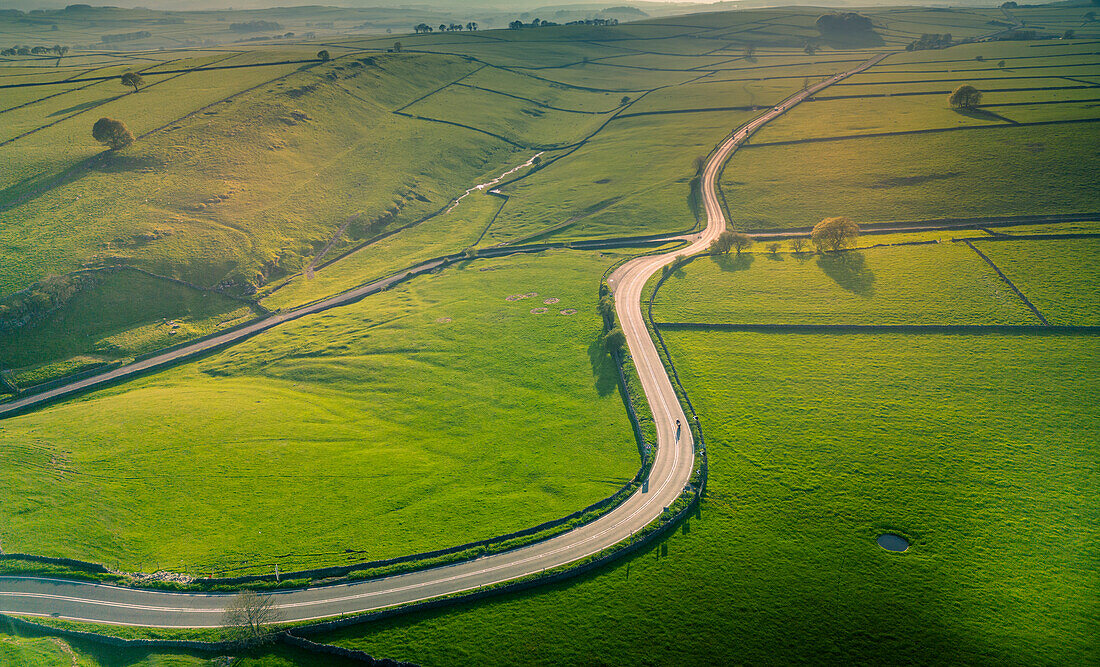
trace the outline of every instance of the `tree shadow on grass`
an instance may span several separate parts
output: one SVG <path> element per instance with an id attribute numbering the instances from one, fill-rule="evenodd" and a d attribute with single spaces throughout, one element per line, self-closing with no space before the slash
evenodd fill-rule
<path id="1" fill-rule="evenodd" d="M 64 109 L 56 111 L 47 116 L 50 117 L 60 116 L 78 113 L 119 99 L 126 94 L 117 95 L 87 102 Z"/>
<path id="2" fill-rule="evenodd" d="M 618 386 L 618 372 L 614 358 L 606 349 L 600 336 L 596 336 L 588 347 L 588 353 L 592 367 L 593 375 L 595 379 L 595 389 L 600 397 L 604 397 L 615 391 Z"/>
<path id="3" fill-rule="evenodd" d="M 119 173 L 143 169 L 161 167 L 162 163 L 154 158 L 147 156 L 106 151 L 100 154 L 101 159 L 89 165 L 88 170 L 103 173 Z"/>
<path id="4" fill-rule="evenodd" d="M 91 172 L 116 173 L 164 166 L 161 162 L 149 157 L 126 154 L 106 150 L 80 161 L 57 173 L 45 173 L 37 174 L 0 190 L 0 212 L 4 212 L 79 180 Z"/>
<path id="5" fill-rule="evenodd" d="M 733 255 L 725 254 L 713 256 L 713 260 L 721 270 L 729 272 L 744 271 L 748 270 L 755 259 L 754 255 L 746 254 L 735 254 Z"/>
<path id="6" fill-rule="evenodd" d="M 954 108 L 956 114 L 979 120 L 1002 122 L 1012 124 L 1018 124 L 1017 121 L 1011 119 L 984 108 Z"/>
<path id="7" fill-rule="evenodd" d="M 843 288 L 860 296 L 868 298 L 872 297 L 874 293 L 873 283 L 876 277 L 867 265 L 864 254 L 856 251 L 826 253 L 818 258 L 817 263 L 823 272 Z"/>

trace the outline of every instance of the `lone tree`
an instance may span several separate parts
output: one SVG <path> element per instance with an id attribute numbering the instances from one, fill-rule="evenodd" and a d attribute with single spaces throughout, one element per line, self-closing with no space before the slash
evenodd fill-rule
<path id="1" fill-rule="evenodd" d="M 620 106 L 624 106 L 630 102 L 631 98 L 625 95 L 621 98 L 620 102 Z"/>
<path id="2" fill-rule="evenodd" d="M 980 104 L 982 93 L 970 84 L 963 84 L 956 88 L 949 97 L 949 102 L 952 108 L 959 109 L 971 109 Z"/>
<path id="3" fill-rule="evenodd" d="M 128 146 L 134 142 L 134 136 L 122 122 L 118 120 L 107 118 L 102 118 L 94 123 L 92 130 L 92 135 L 95 140 L 107 146 L 112 150 L 117 150 Z"/>
<path id="4" fill-rule="evenodd" d="M 246 646 L 257 646 L 273 641 L 274 637 L 269 630 L 269 626 L 280 621 L 279 613 L 272 598 L 247 589 L 239 593 L 225 609 L 222 623 L 230 639 Z"/>
<path id="5" fill-rule="evenodd" d="M 794 253 L 798 254 L 802 253 L 806 246 L 807 240 L 802 237 L 795 237 L 790 239 L 789 244 L 791 248 Z"/>
<path id="6" fill-rule="evenodd" d="M 398 41 L 394 43 L 393 48 L 393 52 L 397 53 L 401 52 L 402 48 L 402 42 Z"/>
<path id="7" fill-rule="evenodd" d="M 133 87 L 135 93 L 138 92 L 139 87 L 146 83 L 139 73 L 129 72 L 121 76 L 120 81 L 122 85 Z"/>
<path id="8" fill-rule="evenodd" d="M 858 237 L 860 231 L 858 225 L 847 217 L 833 217 L 824 219 L 815 226 L 811 233 L 811 239 L 814 245 L 821 251 L 838 251 L 853 243 Z"/>
<path id="9" fill-rule="evenodd" d="M 326 50 L 322 50 L 318 52 L 316 57 L 323 62 L 328 62 L 331 58 L 330 53 Z"/>
<path id="10" fill-rule="evenodd" d="M 767 245 L 766 248 L 773 256 L 777 254 L 780 248 L 780 244 L 776 242 L 772 242 Z"/>
<path id="11" fill-rule="evenodd" d="M 619 327 L 615 327 L 608 332 L 603 338 L 603 342 L 606 350 L 613 354 L 617 354 L 623 347 L 626 343 L 625 333 Z"/>

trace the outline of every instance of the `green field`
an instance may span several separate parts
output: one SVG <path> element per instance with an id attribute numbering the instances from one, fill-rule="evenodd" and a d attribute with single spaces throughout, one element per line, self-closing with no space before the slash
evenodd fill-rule
<path id="1" fill-rule="evenodd" d="M 122 360 L 182 342 L 256 317 L 260 313 L 246 303 L 133 271 L 122 270 L 76 274 L 71 284 L 51 289 L 43 285 L 31 291 L 31 298 L 47 298 L 50 302 L 48 315 L 30 318 L 21 310 L 0 315 L 0 368 L 13 369 L 19 385 L 26 387 L 51 378 L 59 369 L 44 372 L 43 366 L 52 367 L 60 360 L 86 359 L 85 355 L 96 355 L 100 362 Z"/>
<path id="2" fill-rule="evenodd" d="M 0 496 L 7 498 L 0 525 L 5 550 L 74 557 L 117 565 L 129 571 L 164 568 L 208 575 L 212 572 L 267 572 L 279 558 L 281 570 L 389 557 L 453 545 L 525 528 L 572 512 L 611 494 L 635 474 L 639 456 L 618 391 L 614 367 L 600 348 L 595 285 L 613 257 L 566 252 L 474 262 L 428 276 L 349 306 L 294 322 L 205 359 L 0 423 Z M 164 485 L 163 470 L 171 464 L 174 484 Z M 535 292 L 539 296 L 511 301 L 505 297 Z"/>
<path id="3" fill-rule="evenodd" d="M 654 304 L 654 318 L 661 322 L 752 324 L 920 324 L 943 325 L 970 324 L 1040 324 L 1036 317 L 984 261 L 963 244 L 940 244 L 867 249 L 827 255 L 753 252 L 735 256 L 704 257 L 683 267 L 664 283 Z"/>
<path id="4" fill-rule="evenodd" d="M 835 335 L 665 332 L 673 357 L 704 424 L 710 461 L 709 491 L 698 516 L 668 540 L 667 558 L 657 549 L 577 581 L 491 601 L 384 622 L 327 636 L 329 641 L 427 665 L 495 663 L 499 656 L 524 655 L 544 664 L 640 663 L 897 663 L 941 663 L 1082 664 L 1100 659 L 1095 596 L 1099 558 L 1093 539 L 1099 509 L 1094 494 L 1100 425 L 1088 397 L 1099 388 L 1094 374 L 1079 371 L 1100 363 L 1097 339 L 1076 337 Z M 894 555 L 876 546 L 875 537 L 883 531 L 896 531 L 914 542 L 908 553 Z"/>
<path id="5" fill-rule="evenodd" d="M 350 289 L 435 257 L 495 246 L 682 232 L 700 228 L 694 165 L 734 129 L 794 92 L 889 49 L 897 53 L 770 123 L 728 162 L 719 185 L 734 229 L 801 228 L 838 214 L 862 223 L 1096 211 L 1100 146 L 1097 113 L 1100 24 L 1084 25 L 1084 7 L 874 8 L 872 36 L 822 36 L 813 25 L 824 10 L 815 7 L 713 12 L 671 17 L 654 4 L 651 19 L 613 26 L 569 26 L 407 35 L 412 24 L 474 20 L 419 7 L 183 12 L 111 9 L 0 13 L 0 44 L 71 44 L 66 57 L 0 56 L 0 90 L 0 373 L 19 388 L 108 365 Z M 700 511 L 654 549 L 564 584 L 333 632 L 316 639 L 421 664 L 894 664 L 1090 664 L 1100 661 L 1098 453 L 1098 338 L 1041 330 L 1040 321 L 990 265 L 955 237 L 971 238 L 1053 325 L 1099 325 L 1095 238 L 992 240 L 1000 234 L 1096 233 L 1095 222 L 863 236 L 856 250 L 828 255 L 750 250 L 739 256 L 701 257 L 674 271 L 654 301 L 657 322 L 706 324 L 1029 325 L 1023 333 L 759 333 L 661 328 L 707 437 L 710 483 Z M 498 535 L 569 514 L 614 492 L 635 474 L 640 460 L 595 306 L 601 276 L 629 253 L 562 250 L 459 262 L 357 302 L 282 325 L 215 354 L 0 422 L 0 537 L 3 550 L 92 560 L 126 571 L 168 570 L 197 576 L 259 574 L 398 556 Z M 0 626 L 0 664 L 199 665 L 210 661 L 187 654 L 114 653 Z M 985 36 L 1017 19 L 1049 36 L 1076 28 L 1080 39 L 972 43 L 929 52 L 903 50 L 924 33 Z M 120 117 L 139 138 L 131 148 L 106 153 L 88 131 L 99 116 Z M 333 663 L 277 647 L 238 664 L 282 666 Z M 947 93 L 962 82 L 983 90 L 982 106 L 964 113 L 948 108 Z M 912 540 L 908 553 L 886 553 L 873 540 L 888 530 Z M 280 32 L 233 33 L 230 21 L 279 20 Z M 147 86 L 135 94 L 109 78 L 126 71 L 143 71 Z M 102 35 L 148 29 L 152 35 L 106 47 Z M 482 28 L 516 18 L 486 9 Z M 552 18 L 564 22 L 590 10 L 567 6 Z"/>
<path id="6" fill-rule="evenodd" d="M 977 247 L 992 260 L 1044 315 L 1051 324 L 1096 326 L 1100 324 L 1100 276 L 1095 261 L 1100 248 L 1098 239 L 1073 239 L 1069 240 L 1030 240 L 977 243 Z"/>
<path id="7" fill-rule="evenodd" d="M 733 226 L 744 229 L 812 226 L 825 217 L 844 215 L 862 223 L 987 216 L 1084 212 L 1096 209 L 1096 199 L 1090 176 L 1099 167 L 1100 133 L 1082 130 L 1082 126 L 1041 126 L 1024 128 L 1011 127 L 760 147 L 739 151 L 726 166 L 722 185 Z"/>

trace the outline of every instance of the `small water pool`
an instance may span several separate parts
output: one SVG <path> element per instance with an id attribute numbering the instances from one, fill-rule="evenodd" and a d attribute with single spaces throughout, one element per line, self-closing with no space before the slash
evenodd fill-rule
<path id="1" fill-rule="evenodd" d="M 887 550 L 897 552 L 904 552 L 909 548 L 910 544 L 906 539 L 898 535 L 890 533 L 885 533 L 878 536 L 876 541 L 879 546 Z"/>

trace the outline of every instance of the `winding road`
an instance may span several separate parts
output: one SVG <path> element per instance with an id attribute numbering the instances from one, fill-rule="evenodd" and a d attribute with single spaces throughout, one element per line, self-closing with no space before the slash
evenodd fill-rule
<path id="1" fill-rule="evenodd" d="M 654 415 L 658 436 L 657 454 L 647 483 L 613 510 L 590 523 L 532 545 L 464 562 L 372 580 L 275 592 L 271 594 L 284 622 L 306 621 L 380 609 L 468 591 L 513 580 L 581 560 L 627 539 L 654 520 L 681 495 L 690 479 L 694 458 L 694 446 L 690 429 L 684 428 L 677 438 L 675 420 L 688 422 L 647 330 L 640 305 L 642 289 L 649 277 L 679 256 L 703 251 L 727 226 L 716 192 L 717 177 L 722 165 L 750 135 L 809 96 L 846 77 L 865 70 L 889 54 L 881 54 L 846 72 L 841 73 L 795 94 L 730 135 L 710 156 L 703 170 L 702 189 L 708 225 L 688 246 L 669 253 L 636 258 L 623 265 L 608 279 L 616 298 L 616 310 L 643 387 Z M 0 577 L 0 612 L 110 624 L 178 628 L 219 626 L 231 594 L 175 593 L 35 577 Z M 27 409 L 47 399 L 28 397 L 36 401 L 19 405 L 19 401 L 0 407 L 0 417 L 17 409 Z M 264 330 L 292 318 L 289 314 L 275 316 L 254 325 Z M 330 300 L 311 306 L 308 312 L 294 312 L 293 318 L 336 305 Z M 52 398 L 74 392 L 63 387 Z M 227 344 L 212 338 L 209 347 Z M 351 301 L 347 295 L 340 295 L 341 302 Z M 368 292 L 369 285 L 356 291 Z"/>

